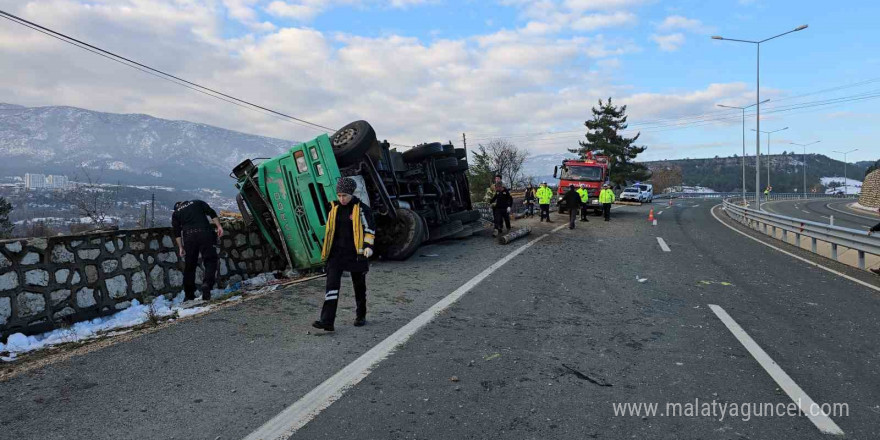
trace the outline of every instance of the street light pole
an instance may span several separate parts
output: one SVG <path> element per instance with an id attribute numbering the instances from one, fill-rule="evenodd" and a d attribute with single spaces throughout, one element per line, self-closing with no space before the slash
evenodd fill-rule
<path id="1" fill-rule="evenodd" d="M 793 142 L 790 142 L 790 144 L 803 147 L 803 189 L 804 199 L 807 199 L 806 192 L 806 166 L 807 162 L 806 157 L 806 147 L 818 143 L 822 141 L 818 140 L 816 141 L 805 144 L 801 144 Z"/>
<path id="2" fill-rule="evenodd" d="M 757 73 L 756 108 L 756 128 L 760 131 L 760 44 L 765 42 L 788 34 L 806 29 L 809 25 L 801 25 L 794 29 L 763 40 L 756 41 L 726 38 L 719 36 L 712 36 L 711 39 L 730 41 L 754 44 L 757 46 L 757 58 L 756 69 Z M 756 185 L 755 189 L 756 207 L 760 210 L 760 175 L 759 171 L 760 141 L 760 133 L 756 131 Z"/>
<path id="3" fill-rule="evenodd" d="M 838 151 L 832 151 L 836 153 L 843 154 L 844 156 L 844 180 L 845 188 L 844 195 L 848 197 L 848 181 L 846 168 L 847 164 L 847 154 L 851 153 L 852 152 L 858 151 L 858 149 L 855 149 L 844 152 Z"/>
<path id="4" fill-rule="evenodd" d="M 756 131 L 760 133 L 764 133 L 767 134 L 767 154 L 768 156 L 767 161 L 767 186 L 769 187 L 771 186 L 770 181 L 770 166 L 771 162 L 770 153 L 770 134 L 788 129 L 788 127 L 784 127 L 784 128 L 772 131 L 764 131 L 752 129 L 752 131 Z"/>
<path id="5" fill-rule="evenodd" d="M 745 172 L 746 164 L 745 135 L 745 110 L 759 104 L 768 102 L 770 100 L 768 99 L 761 102 L 742 107 L 725 105 L 723 104 L 717 104 L 718 107 L 734 109 L 738 109 L 742 111 L 742 193 L 743 201 L 745 204 L 746 198 L 746 170 Z"/>

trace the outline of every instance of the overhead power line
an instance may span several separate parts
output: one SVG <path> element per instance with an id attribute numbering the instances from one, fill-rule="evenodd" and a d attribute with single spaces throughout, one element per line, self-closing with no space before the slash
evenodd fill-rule
<path id="1" fill-rule="evenodd" d="M 333 128 L 290 115 L 228 94 L 147 65 L 129 58 L 51 29 L 2 10 L 0 10 L 0 17 L 4 18 L 15 23 L 79 48 L 121 64 L 200 93 L 240 107 L 277 117 L 300 126 L 319 130 L 330 133 L 338 130 Z M 402 147 L 410 147 L 407 145 L 392 143 L 391 145 Z"/>

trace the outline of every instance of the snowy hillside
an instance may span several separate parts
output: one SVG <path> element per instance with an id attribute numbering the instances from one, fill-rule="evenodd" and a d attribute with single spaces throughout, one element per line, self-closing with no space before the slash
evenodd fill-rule
<path id="1" fill-rule="evenodd" d="M 841 176 L 836 176 L 834 177 L 822 177 L 820 180 L 822 185 L 826 187 L 826 194 L 834 194 L 838 192 L 842 192 L 846 194 L 860 194 L 861 191 L 862 181 L 857 180 L 850 178 L 845 179 Z M 832 181 L 837 185 L 833 188 Z"/>

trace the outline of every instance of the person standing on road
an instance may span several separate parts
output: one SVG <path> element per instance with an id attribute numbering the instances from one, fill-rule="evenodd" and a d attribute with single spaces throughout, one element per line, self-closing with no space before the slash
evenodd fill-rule
<path id="1" fill-rule="evenodd" d="M 574 185 L 570 184 L 567 191 L 564 195 L 564 201 L 569 210 L 569 229 L 575 229 L 575 223 L 579 210 L 581 202 L 581 196 L 576 190 Z"/>
<path id="2" fill-rule="evenodd" d="M 869 230 L 868 233 L 869 236 L 873 235 L 874 232 L 880 231 L 880 223 L 878 223 Z M 870 269 L 870 271 L 878 275 L 880 275 L 880 268 L 874 268 Z M 880 208 L 878 208 L 877 212 L 879 216 L 880 214 Z"/>
<path id="3" fill-rule="evenodd" d="M 326 263 L 326 293 L 319 320 L 315 321 L 311 326 L 328 331 L 333 331 L 337 308 L 342 275 L 344 271 L 350 272 L 355 295 L 356 313 L 354 325 L 359 327 L 365 325 L 366 309 L 366 275 L 369 269 L 369 259 L 373 254 L 373 247 L 375 239 L 375 228 L 373 215 L 370 207 L 353 195 L 357 187 L 356 181 L 348 177 L 343 177 L 338 180 L 337 187 L 338 202 L 332 202 L 325 227 L 325 236 L 322 251 L 322 258 Z"/>
<path id="4" fill-rule="evenodd" d="M 525 191 L 524 198 L 525 208 L 526 206 L 525 216 L 529 217 L 533 217 L 534 213 L 534 207 L 536 198 L 535 195 L 535 190 L 532 184 L 533 183 L 529 183 Z"/>
<path id="5" fill-rule="evenodd" d="M 768 186 L 767 186 L 764 191 L 764 194 L 765 200 L 769 200 L 770 194 L 772 190 L 772 187 Z"/>
<path id="6" fill-rule="evenodd" d="M 580 220 L 583 222 L 588 222 L 587 215 L 587 209 L 589 197 L 588 191 L 585 184 L 581 184 L 579 189 L 577 191 L 580 196 L 581 205 L 581 216 Z"/>
<path id="7" fill-rule="evenodd" d="M 218 264 L 218 255 L 215 247 L 218 238 L 223 236 L 223 230 L 216 212 L 206 202 L 199 200 L 183 201 L 175 203 L 172 215 L 172 225 L 174 236 L 178 246 L 180 257 L 184 259 L 185 264 L 183 282 L 186 301 L 195 299 L 196 284 L 195 279 L 200 254 L 204 264 L 204 275 L 201 287 L 202 299 L 206 301 L 211 300 L 211 291 L 215 283 Z M 216 231 L 212 230 L 211 223 L 215 225 Z"/>
<path id="8" fill-rule="evenodd" d="M 552 222 L 550 219 L 550 204 L 553 194 L 552 190 L 548 187 L 546 181 L 542 181 L 540 186 L 536 192 L 536 194 L 540 208 L 540 221 L 544 221 L 546 219 L 547 222 Z"/>
<path id="9" fill-rule="evenodd" d="M 509 190 L 499 183 L 495 188 L 495 194 L 490 202 L 493 212 L 493 217 L 495 230 L 493 232 L 493 238 L 503 233 L 503 226 L 506 226 L 509 233 L 510 230 L 510 213 L 513 202 L 513 199 Z"/>
<path id="10" fill-rule="evenodd" d="M 599 201 L 602 205 L 603 213 L 605 221 L 610 221 L 610 216 L 611 206 L 615 200 L 615 196 L 613 192 L 610 188 L 610 184 L 604 184 L 599 196 Z"/>

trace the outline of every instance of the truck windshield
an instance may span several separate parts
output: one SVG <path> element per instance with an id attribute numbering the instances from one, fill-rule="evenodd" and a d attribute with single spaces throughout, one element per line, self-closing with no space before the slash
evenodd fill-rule
<path id="1" fill-rule="evenodd" d="M 603 181 L 602 171 L 602 167 L 580 166 L 567 166 L 562 169 L 561 177 L 560 178 L 564 180 Z"/>

